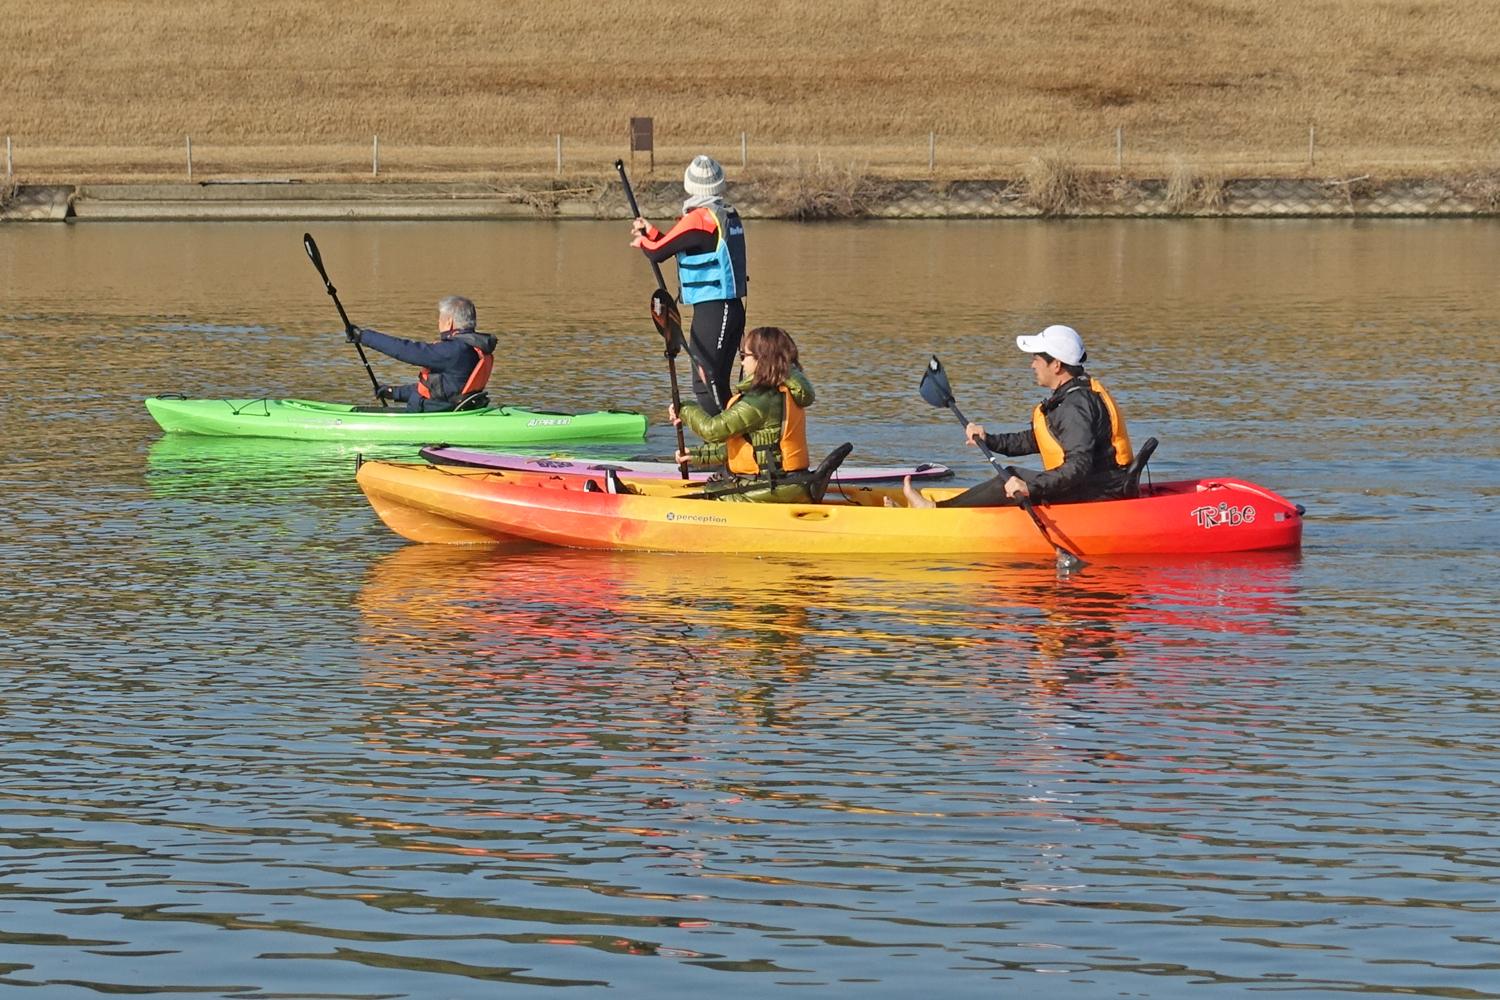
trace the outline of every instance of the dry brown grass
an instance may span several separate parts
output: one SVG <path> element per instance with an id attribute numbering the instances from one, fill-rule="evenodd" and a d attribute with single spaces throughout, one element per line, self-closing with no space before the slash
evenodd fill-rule
<path id="1" fill-rule="evenodd" d="M 1052 152 L 1035 158 L 1028 164 L 1024 175 L 1023 196 L 1025 202 L 1049 216 L 1067 214 L 1105 199 L 1110 195 L 1114 179 L 1103 171 L 1085 168 L 1061 153 Z"/>
<path id="2" fill-rule="evenodd" d="M 1473 198 L 1480 201 L 1492 211 L 1500 208 L 1500 170 L 1493 170 L 1484 172 L 1451 176 L 1444 179 L 1448 188 L 1460 197 Z"/>
<path id="3" fill-rule="evenodd" d="M 842 167 L 816 160 L 812 163 L 796 163 L 790 170 L 763 172 L 756 176 L 763 210 L 779 217 L 805 221 L 856 218 L 867 214 L 877 197 L 877 192 L 868 174 L 861 165 L 850 163 Z"/>
<path id="4" fill-rule="evenodd" d="M 1196 210 L 1215 211 L 1223 208 L 1227 197 L 1226 180 L 1221 169 L 1216 167 L 1200 167 L 1178 160 L 1173 165 L 1168 175 L 1165 196 L 1167 207 L 1175 212 L 1188 212 Z"/>
<path id="5" fill-rule="evenodd" d="M 1482 167 L 1495 161 L 1494 110 L 1500 91 L 1500 5 L 1491 0 L 1043 0 L 1014 5 L 985 0 L 838 0 L 710 6 L 643 0 L 628 5 L 566 0 L 325 1 L 58 0 L 48 4 L 6 0 L 0 13 L 0 133 L 16 137 L 18 174 L 94 171 L 103 176 L 180 176 L 185 135 L 214 173 L 288 171 L 368 178 L 370 136 L 381 135 L 383 176 L 555 171 L 554 135 L 562 133 L 568 169 L 604 167 L 624 151 L 627 118 L 645 113 L 656 118 L 659 169 L 671 170 L 701 148 L 738 167 L 740 132 L 748 132 L 752 164 L 790 164 L 811 148 L 873 176 L 926 175 L 929 132 L 938 135 L 938 173 L 947 176 L 1015 175 L 1043 150 L 1062 149 L 1078 164 L 1114 171 L 1116 126 L 1125 129 L 1124 172 L 1161 171 L 1176 157 L 1220 165 L 1230 173 L 1355 172 L 1366 162 L 1411 172 Z M 1307 135 L 1317 125 L 1318 165 L 1307 166 Z"/>

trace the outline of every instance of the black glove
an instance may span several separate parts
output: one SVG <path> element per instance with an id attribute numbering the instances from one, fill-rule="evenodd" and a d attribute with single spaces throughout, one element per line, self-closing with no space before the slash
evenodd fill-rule
<path id="1" fill-rule="evenodd" d="M 362 331 L 357 327 L 351 325 L 346 330 L 346 340 L 351 343 L 358 344 L 361 342 Z"/>
<path id="2" fill-rule="evenodd" d="M 388 385 L 380 385 L 376 391 L 376 398 L 393 400 L 395 397 L 395 387 Z"/>

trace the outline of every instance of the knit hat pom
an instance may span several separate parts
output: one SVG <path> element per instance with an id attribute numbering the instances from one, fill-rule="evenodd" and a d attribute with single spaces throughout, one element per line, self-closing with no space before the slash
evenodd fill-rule
<path id="1" fill-rule="evenodd" d="M 719 163 L 707 155 L 697 155 L 685 170 L 683 186 L 687 194 L 695 196 L 706 196 L 715 197 L 722 196 L 725 190 L 725 177 L 723 169 Z"/>

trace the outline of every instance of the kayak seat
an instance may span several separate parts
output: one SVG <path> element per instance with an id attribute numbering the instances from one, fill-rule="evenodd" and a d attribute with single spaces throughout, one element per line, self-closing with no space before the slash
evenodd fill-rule
<path id="1" fill-rule="evenodd" d="M 623 482 L 614 468 L 605 465 L 604 470 L 605 485 L 601 487 L 598 481 L 592 478 L 585 480 L 583 487 L 584 492 L 605 492 L 613 494 L 634 494 L 638 491 L 630 487 Z"/>
<path id="2" fill-rule="evenodd" d="M 852 443 L 846 442 L 829 453 L 811 474 L 807 487 L 812 503 L 821 503 L 825 495 L 832 476 L 842 462 L 853 450 Z"/>
<path id="3" fill-rule="evenodd" d="M 486 393 L 482 389 L 472 391 L 461 396 L 453 407 L 453 412 L 487 408 L 489 404 L 489 399 Z"/>
<path id="4" fill-rule="evenodd" d="M 1124 499 L 1134 499 L 1140 497 L 1140 478 L 1159 443 L 1155 437 L 1150 437 L 1143 442 L 1126 471 L 1126 479 L 1124 491 Z"/>
<path id="5" fill-rule="evenodd" d="M 709 480 L 697 495 L 705 499 L 716 499 L 775 490 L 784 487 L 800 487 L 807 499 L 786 497 L 772 502 L 821 503 L 834 473 L 842 462 L 853 450 L 853 444 L 847 442 L 831 451 L 816 468 L 785 473 L 773 479 L 742 479 L 732 476 L 719 480 Z"/>

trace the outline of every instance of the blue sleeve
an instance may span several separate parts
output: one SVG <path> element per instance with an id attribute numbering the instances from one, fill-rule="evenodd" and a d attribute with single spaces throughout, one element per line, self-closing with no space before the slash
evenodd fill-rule
<path id="1" fill-rule="evenodd" d="M 381 353 L 411 365 L 421 367 L 442 368 L 451 363 L 456 349 L 469 350 L 464 344 L 452 341 L 441 341 L 434 343 L 426 343 L 394 337 L 372 329 L 362 329 L 360 343 Z"/>

